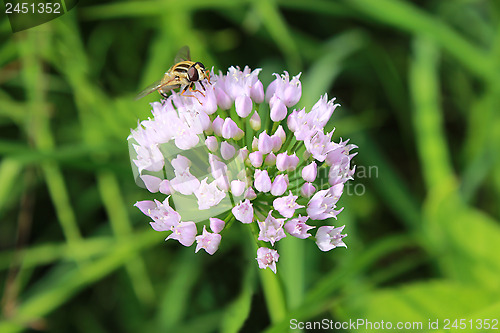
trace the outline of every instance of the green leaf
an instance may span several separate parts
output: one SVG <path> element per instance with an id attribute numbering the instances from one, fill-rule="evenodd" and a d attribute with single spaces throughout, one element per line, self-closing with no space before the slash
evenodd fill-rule
<path id="1" fill-rule="evenodd" d="M 227 306 L 222 319 L 221 328 L 221 333 L 236 333 L 240 331 L 249 315 L 254 288 L 255 276 L 255 270 L 253 267 L 249 267 L 240 293 L 236 299 L 228 306 Z"/>
<path id="2" fill-rule="evenodd" d="M 363 318 L 368 322 L 389 322 L 395 325 L 399 322 L 422 323 L 422 328 L 413 327 L 413 331 L 429 329 L 429 321 L 439 320 L 439 328 L 443 328 L 444 319 L 450 319 L 473 318 L 480 308 L 487 312 L 492 305 L 498 307 L 497 296 L 484 290 L 480 290 L 474 285 L 465 285 L 447 280 L 422 283 L 418 283 L 391 289 L 377 291 L 358 297 L 349 299 L 346 303 L 351 303 L 346 308 L 342 307 L 344 320 L 355 318 Z M 364 326 L 358 328 L 355 332 L 372 332 Z"/>

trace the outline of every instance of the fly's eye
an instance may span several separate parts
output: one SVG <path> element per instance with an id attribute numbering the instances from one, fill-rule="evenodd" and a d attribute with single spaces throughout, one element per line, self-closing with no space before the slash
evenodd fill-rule
<path id="1" fill-rule="evenodd" d="M 193 66 L 191 66 L 188 70 L 187 72 L 188 80 L 192 82 L 194 81 L 198 81 L 199 77 L 197 69 Z"/>

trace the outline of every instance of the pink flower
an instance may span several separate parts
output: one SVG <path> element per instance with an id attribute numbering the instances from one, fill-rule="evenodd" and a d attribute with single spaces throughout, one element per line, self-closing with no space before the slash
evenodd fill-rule
<path id="1" fill-rule="evenodd" d="M 348 235 L 346 234 L 341 234 L 345 226 L 338 227 L 336 228 L 332 226 L 323 226 L 318 229 L 316 236 L 316 243 L 321 251 L 328 251 L 336 247 L 342 246 L 347 247 L 345 243 L 341 240 Z"/>
<path id="2" fill-rule="evenodd" d="M 158 143 L 153 136 L 153 131 L 145 129 L 140 125 L 136 130 L 132 130 L 128 140 L 133 139 L 138 144 L 132 143 L 132 146 L 137 154 L 136 159 L 132 160 L 137 167 L 140 174 L 144 170 L 157 172 L 163 169 L 165 159 L 158 147 Z"/>
<path id="3" fill-rule="evenodd" d="M 276 263 L 279 259 L 279 255 L 277 251 L 275 250 L 264 247 L 260 247 L 257 251 L 257 256 L 256 260 L 258 261 L 259 267 L 259 268 L 264 269 L 268 268 L 269 267 L 276 275 Z"/>
<path id="4" fill-rule="evenodd" d="M 333 131 L 325 135 L 322 131 L 318 131 L 312 136 L 305 139 L 304 142 L 307 151 L 312 154 L 315 159 L 322 162 L 326 159 L 327 155 L 333 148 L 333 143 L 330 142 Z"/>
<path id="5" fill-rule="evenodd" d="M 209 184 L 207 184 L 208 177 L 201 181 L 201 183 L 198 189 L 194 191 L 194 193 L 198 200 L 198 205 L 200 210 L 204 210 L 216 205 L 219 204 L 222 199 L 226 196 L 225 192 L 218 189 L 216 185 L 216 180 Z"/>
<path id="6" fill-rule="evenodd" d="M 260 192 L 269 192 L 271 189 L 271 181 L 269 176 L 267 170 L 261 171 L 263 170 L 257 169 L 255 170 L 254 181 L 254 185 L 256 190 Z"/>
<path id="7" fill-rule="evenodd" d="M 253 219 L 254 212 L 252 204 L 247 198 L 245 201 L 239 203 L 239 204 L 232 208 L 232 212 L 236 219 L 241 222 L 244 223 L 250 223 L 254 220 Z"/>
<path id="8" fill-rule="evenodd" d="M 279 219 L 275 218 L 271 215 L 272 213 L 272 209 L 268 215 L 266 219 L 262 222 L 258 221 L 258 226 L 259 224 L 260 231 L 258 239 L 263 241 L 270 242 L 273 247 L 274 243 L 287 236 L 284 232 L 283 227 L 285 219 Z"/>
<path id="9" fill-rule="evenodd" d="M 177 158 L 172 160 L 172 166 L 174 167 L 174 171 L 175 177 L 169 182 L 174 189 L 174 190 L 180 192 L 181 194 L 188 195 L 192 194 L 200 185 L 199 180 L 191 174 L 189 169 L 190 161 L 182 155 L 178 155 Z"/>
<path id="10" fill-rule="evenodd" d="M 211 255 L 213 255 L 217 250 L 219 246 L 221 239 L 221 235 L 217 233 L 213 233 L 206 231 L 206 227 L 204 225 L 202 235 L 198 236 L 196 236 L 197 245 L 195 251 L 196 254 L 201 248 L 205 249 L 205 251 Z"/>
<path id="11" fill-rule="evenodd" d="M 195 222 L 190 221 L 188 222 L 181 222 L 173 227 L 172 232 L 165 240 L 172 239 L 178 240 L 181 244 L 187 247 L 192 245 L 194 243 L 197 231 Z"/>
<path id="12" fill-rule="evenodd" d="M 301 88 L 301 83 L 299 79 L 301 74 L 300 73 L 296 76 L 290 81 L 288 72 L 284 71 L 285 74 L 280 76 L 278 74 L 274 74 L 276 78 L 269 86 L 266 92 L 266 100 L 270 101 L 274 95 L 275 96 L 282 100 L 284 104 L 288 107 L 295 105 L 300 100 L 302 91 Z"/>
<path id="13" fill-rule="evenodd" d="M 320 191 L 315 194 L 311 199 L 308 204 L 307 208 L 307 212 L 310 218 L 316 220 L 323 220 L 332 217 L 336 218 L 337 214 L 341 212 L 342 209 L 337 211 L 333 209 L 336 208 L 336 204 L 340 197 L 342 193 L 343 189 L 343 183 L 341 183 L 324 190 Z"/>
<path id="14" fill-rule="evenodd" d="M 298 238 L 303 239 L 309 238 L 308 237 L 312 235 L 308 233 L 308 230 L 315 228 L 315 227 L 307 225 L 305 222 L 307 221 L 309 217 L 307 216 L 303 216 L 299 215 L 299 217 L 294 219 L 292 219 L 286 223 L 284 227 L 287 232 L 291 235 Z"/>
<path id="15" fill-rule="evenodd" d="M 317 173 L 317 165 L 314 161 L 302 169 L 301 174 L 303 179 L 308 182 L 312 182 L 316 179 Z"/>
<path id="16" fill-rule="evenodd" d="M 290 218 L 294 215 L 296 209 L 304 207 L 304 206 L 298 204 L 294 201 L 298 198 L 298 196 L 294 196 L 291 191 L 290 191 L 288 196 L 281 197 L 274 200 L 273 202 L 273 206 L 281 215 L 285 217 Z"/>
<path id="17" fill-rule="evenodd" d="M 148 200 L 136 202 L 135 206 L 139 208 L 141 212 L 148 216 L 154 221 L 149 223 L 155 231 L 167 231 L 178 225 L 181 219 L 180 215 L 174 209 L 169 206 L 169 196 L 162 202 L 155 200 L 154 202 Z"/>
<path id="18" fill-rule="evenodd" d="M 329 120 L 334 111 L 340 104 L 334 104 L 335 98 L 334 98 L 327 102 L 327 94 L 324 94 L 312 108 L 309 114 L 310 122 L 317 128 L 324 128 Z"/>
<path id="19" fill-rule="evenodd" d="M 210 229 L 215 233 L 220 233 L 223 229 L 225 225 L 225 222 L 222 220 L 218 218 L 209 218 L 210 225 Z"/>

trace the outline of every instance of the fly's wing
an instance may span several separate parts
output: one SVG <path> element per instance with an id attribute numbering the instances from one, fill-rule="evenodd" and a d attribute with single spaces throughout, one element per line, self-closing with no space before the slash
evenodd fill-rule
<path id="1" fill-rule="evenodd" d="M 179 50 L 174 60 L 174 64 L 175 62 L 176 64 L 183 61 L 189 61 L 191 60 L 190 55 L 190 51 L 188 46 L 186 45 Z"/>
<path id="2" fill-rule="evenodd" d="M 152 92 L 157 90 L 163 86 L 163 80 L 159 80 L 157 81 L 156 81 L 147 87 L 139 93 L 137 95 L 135 99 L 136 100 L 137 100 L 144 97 Z"/>
<path id="3" fill-rule="evenodd" d="M 167 72 L 164 77 L 160 80 L 155 82 L 147 87 L 142 91 L 139 93 L 135 99 L 137 100 L 151 93 L 151 92 L 159 90 L 161 92 L 166 92 L 173 89 L 177 89 L 180 85 L 181 84 L 177 78 L 171 72 Z"/>

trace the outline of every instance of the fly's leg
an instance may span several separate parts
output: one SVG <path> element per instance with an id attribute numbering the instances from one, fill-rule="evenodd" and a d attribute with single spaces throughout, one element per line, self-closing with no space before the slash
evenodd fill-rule
<path id="1" fill-rule="evenodd" d="M 193 91 L 193 87 L 192 87 L 194 83 L 190 83 L 192 84 L 186 85 L 186 86 L 182 91 L 180 95 L 186 97 L 192 97 L 196 98 L 197 101 L 202 105 L 203 105 L 195 95 L 185 95 L 186 92 L 189 87 L 190 92 L 191 91 Z M 199 90 L 195 90 L 194 92 L 198 91 Z M 206 95 L 201 94 L 204 96 Z"/>
<path id="2" fill-rule="evenodd" d="M 194 93 L 198 92 L 199 93 L 204 97 L 205 97 L 205 94 L 201 91 L 197 89 L 194 89 L 195 85 L 194 81 L 193 84 L 192 82 L 189 88 L 191 92 L 192 91 Z M 202 83 L 200 82 L 202 81 L 199 81 L 201 86 L 202 86 L 203 90 L 205 90 L 205 89 Z"/>

